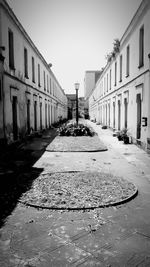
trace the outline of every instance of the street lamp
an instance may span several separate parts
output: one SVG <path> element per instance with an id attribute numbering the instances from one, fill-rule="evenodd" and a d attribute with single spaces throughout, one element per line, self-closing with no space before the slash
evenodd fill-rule
<path id="1" fill-rule="evenodd" d="M 78 92 L 80 84 L 77 82 L 75 83 L 76 97 L 76 123 L 78 126 Z"/>

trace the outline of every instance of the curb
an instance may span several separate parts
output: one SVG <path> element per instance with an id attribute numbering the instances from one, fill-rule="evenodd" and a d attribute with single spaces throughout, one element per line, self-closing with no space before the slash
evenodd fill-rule
<path id="1" fill-rule="evenodd" d="M 134 190 L 133 194 L 126 198 L 120 201 L 117 201 L 113 203 L 103 204 L 98 206 L 88 207 L 84 207 L 80 208 L 76 207 L 72 208 L 59 207 L 49 206 L 45 206 L 33 204 L 29 202 L 25 202 L 20 200 L 18 202 L 26 206 L 32 207 L 40 209 L 59 210 L 57 211 L 62 210 L 69 210 L 67 211 L 76 210 L 92 210 L 100 208 L 104 208 L 111 207 L 124 204 L 136 197 L 138 194 L 138 190 L 136 186 L 134 184 L 135 188 L 135 192 Z"/>
<path id="2" fill-rule="evenodd" d="M 52 150 L 46 149 L 46 151 L 51 152 L 85 152 L 83 153 L 87 152 L 89 153 L 92 152 L 101 152 L 108 151 L 108 149 L 106 148 L 102 148 L 104 149 L 90 150 Z"/>

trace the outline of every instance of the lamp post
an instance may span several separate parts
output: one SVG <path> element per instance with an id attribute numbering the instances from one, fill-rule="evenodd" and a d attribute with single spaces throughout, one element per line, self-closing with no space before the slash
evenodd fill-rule
<path id="1" fill-rule="evenodd" d="M 79 85 L 81 85 L 77 82 L 75 83 L 76 97 L 76 123 L 78 126 L 78 95 Z"/>

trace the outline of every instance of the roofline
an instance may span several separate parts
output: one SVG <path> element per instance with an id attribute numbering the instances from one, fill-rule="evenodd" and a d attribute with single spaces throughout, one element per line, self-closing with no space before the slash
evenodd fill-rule
<path id="1" fill-rule="evenodd" d="M 149 4 L 150 6 L 150 1 L 148 0 L 143 0 L 139 6 L 137 10 L 131 20 L 120 40 L 121 47 L 125 41 L 128 37 L 132 29 L 133 30 L 137 24 L 139 17 L 140 15 L 141 17 Z M 109 67 L 115 59 L 113 61 L 106 63 L 106 64 L 102 72 L 102 73 L 97 81 L 97 82 L 94 87 L 91 91 L 89 96 L 88 96 L 89 98 L 92 94 L 92 93 L 96 87 L 97 84 L 101 78 L 102 78 Z M 119 51 L 118 54 L 120 54 Z"/>
<path id="2" fill-rule="evenodd" d="M 133 30 L 135 28 L 139 19 L 139 17 L 141 17 L 147 8 L 150 4 L 149 0 L 143 0 L 139 6 L 137 10 L 133 16 L 130 22 L 125 31 L 120 40 L 120 44 L 122 45 L 130 33 L 132 29 Z"/>
<path id="3" fill-rule="evenodd" d="M 59 86 L 64 95 L 65 95 L 65 94 L 57 79 L 54 74 L 50 68 L 48 63 L 46 61 L 33 42 L 22 25 L 16 16 L 12 9 L 9 5 L 6 0 L 0 0 L 0 7 L 1 5 L 3 9 L 8 13 L 11 18 L 23 35 L 27 41 L 34 50 L 36 53 L 40 58 L 48 71 L 53 77 Z"/>
<path id="4" fill-rule="evenodd" d="M 101 72 L 101 70 L 87 70 L 89 71 L 85 71 L 85 73 L 96 72 Z"/>

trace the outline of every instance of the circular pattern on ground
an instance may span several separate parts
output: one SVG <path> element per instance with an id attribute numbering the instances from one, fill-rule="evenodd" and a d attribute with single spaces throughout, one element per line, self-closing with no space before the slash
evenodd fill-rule
<path id="1" fill-rule="evenodd" d="M 46 149 L 47 151 L 68 152 L 93 152 L 106 151 L 108 150 L 106 146 L 99 138 L 97 135 L 91 137 L 87 136 L 68 136 L 70 137 L 62 136 L 58 136 L 48 145 Z"/>
<path id="2" fill-rule="evenodd" d="M 130 199 L 137 194 L 137 190 L 136 186 L 132 183 L 120 177 L 113 176 L 109 173 L 91 172 L 64 172 L 62 173 L 44 173 L 39 176 L 33 183 L 30 189 L 22 195 L 19 202 L 29 205 L 37 207 L 55 209 L 87 209 L 94 208 L 103 207 L 120 204 Z"/>

